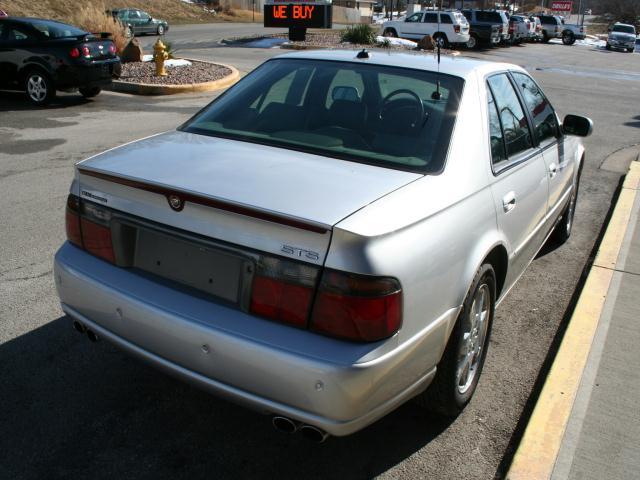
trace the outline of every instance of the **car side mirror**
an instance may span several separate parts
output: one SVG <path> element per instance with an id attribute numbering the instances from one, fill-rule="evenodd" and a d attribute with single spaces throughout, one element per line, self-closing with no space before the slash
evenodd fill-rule
<path id="1" fill-rule="evenodd" d="M 586 117 L 575 115 L 567 115 L 564 119 L 562 126 L 562 130 L 564 134 L 585 137 L 591 135 L 593 128 L 593 124 L 592 120 Z"/>

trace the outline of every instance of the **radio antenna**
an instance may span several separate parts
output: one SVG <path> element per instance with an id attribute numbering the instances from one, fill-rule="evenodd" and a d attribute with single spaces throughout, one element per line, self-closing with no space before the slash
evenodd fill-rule
<path id="1" fill-rule="evenodd" d="M 431 96 L 433 100 L 440 100 L 441 96 L 440 89 L 440 69 L 441 51 L 442 35 L 440 32 L 440 12 L 442 9 L 442 0 L 440 0 L 440 7 L 437 13 L 436 13 L 438 21 L 438 35 L 436 39 L 437 59 L 437 68 L 436 87 L 436 91 L 433 92 Z"/>

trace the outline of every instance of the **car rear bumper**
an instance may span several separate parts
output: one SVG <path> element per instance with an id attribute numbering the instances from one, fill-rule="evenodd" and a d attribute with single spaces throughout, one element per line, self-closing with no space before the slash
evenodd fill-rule
<path id="1" fill-rule="evenodd" d="M 111 60 L 105 60 L 86 65 L 66 65 L 60 66 L 56 72 L 55 80 L 56 88 L 61 89 L 100 86 L 111 84 L 114 70 L 120 62 L 118 58 Z"/>
<path id="2" fill-rule="evenodd" d="M 425 360 L 436 348 L 442 348 L 443 333 L 457 316 L 459 309 L 451 309 L 417 335 L 400 345 L 395 337 L 376 344 L 358 344 L 340 341 L 253 317 L 242 312 L 174 288 L 104 262 L 65 242 L 55 256 L 54 275 L 63 310 L 71 317 L 83 323 L 101 337 L 164 371 L 220 396 L 268 414 L 282 415 L 319 428 L 333 435 L 347 435 L 367 426 L 426 388 L 435 374 L 435 367 L 427 368 Z"/>

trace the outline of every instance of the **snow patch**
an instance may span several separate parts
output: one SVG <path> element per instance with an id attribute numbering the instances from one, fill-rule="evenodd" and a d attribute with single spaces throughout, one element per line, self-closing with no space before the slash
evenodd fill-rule
<path id="1" fill-rule="evenodd" d="M 170 67 L 174 67 L 189 66 L 193 64 L 189 61 L 184 59 L 170 59 L 165 61 L 165 66 Z M 153 55 L 147 54 L 148 55 L 143 55 L 142 61 L 144 62 L 148 62 L 153 61 Z"/>
<path id="2" fill-rule="evenodd" d="M 417 47 L 417 42 L 405 39 L 392 37 L 376 36 L 376 43 L 385 43 L 387 40 L 393 46 L 403 46 L 413 48 Z"/>

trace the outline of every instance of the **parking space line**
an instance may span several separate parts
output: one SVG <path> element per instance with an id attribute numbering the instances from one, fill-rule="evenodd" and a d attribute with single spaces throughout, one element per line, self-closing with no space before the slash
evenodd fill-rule
<path id="1" fill-rule="evenodd" d="M 506 477 L 511 480 L 539 480 L 551 478 L 560 449 L 565 431 L 588 358 L 593 340 L 603 309 L 615 270 L 615 266 L 626 232 L 640 181 L 640 162 L 632 162 L 613 214 L 609 223 L 594 263 L 591 269 L 556 356 Z"/>

